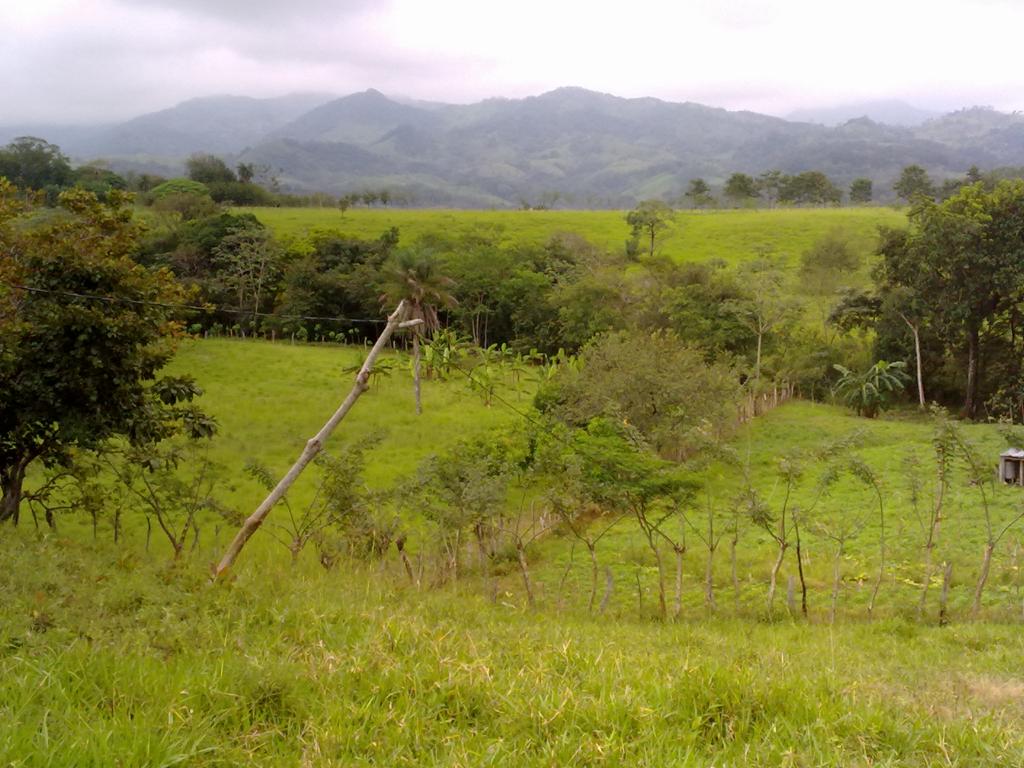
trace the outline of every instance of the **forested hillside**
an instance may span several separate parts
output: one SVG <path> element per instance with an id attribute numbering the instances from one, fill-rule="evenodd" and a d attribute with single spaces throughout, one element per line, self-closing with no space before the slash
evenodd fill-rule
<path id="1" fill-rule="evenodd" d="M 563 88 L 525 99 L 493 99 L 465 105 L 396 101 L 373 89 L 333 100 L 321 94 L 261 100 L 230 97 L 194 100 L 117 125 L 85 131 L 43 126 L 0 129 L 0 141 L 31 130 L 58 144 L 78 161 L 107 159 L 115 169 L 154 170 L 173 176 L 192 152 L 223 153 L 230 161 L 265 166 L 284 190 L 338 194 L 386 187 L 399 199 L 422 205 L 624 207 L 649 197 L 682 199 L 692 178 L 706 179 L 717 191 L 735 171 L 753 175 L 775 169 L 787 174 L 820 170 L 844 190 L 857 177 L 874 181 L 876 200 L 896 199 L 891 187 L 904 166 L 920 164 L 939 179 L 961 175 L 972 165 L 988 168 L 1024 165 L 1024 117 L 976 107 L 905 128 L 857 118 L 833 127 L 652 98 L 622 98 L 577 88 Z"/>

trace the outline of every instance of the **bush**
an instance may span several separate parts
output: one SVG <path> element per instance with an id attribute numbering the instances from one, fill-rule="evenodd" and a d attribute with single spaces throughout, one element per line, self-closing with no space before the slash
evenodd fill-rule
<path id="1" fill-rule="evenodd" d="M 208 184 L 210 196 L 215 202 L 234 205 L 251 206 L 266 206 L 275 204 L 275 198 L 273 194 L 255 184 L 250 183 L 218 181 Z"/>
<path id="2" fill-rule="evenodd" d="M 147 194 L 148 201 L 154 202 L 170 196 L 185 195 L 210 196 L 210 188 L 205 184 L 185 178 L 175 178 L 167 181 L 151 189 Z"/>

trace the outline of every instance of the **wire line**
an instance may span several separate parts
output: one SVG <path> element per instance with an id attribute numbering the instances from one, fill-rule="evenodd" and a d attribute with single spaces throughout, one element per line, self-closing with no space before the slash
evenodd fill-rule
<path id="1" fill-rule="evenodd" d="M 118 303 L 212 313 L 213 312 L 233 313 L 238 315 L 262 317 L 274 317 L 286 320 L 330 321 L 369 324 L 386 324 L 386 319 L 358 318 L 335 316 L 286 315 L 264 312 L 256 312 L 221 306 L 180 304 L 76 292 L 72 291 L 42 288 L 4 281 L 0 281 L 0 285 L 30 293 L 54 295 L 106 303 Z"/>

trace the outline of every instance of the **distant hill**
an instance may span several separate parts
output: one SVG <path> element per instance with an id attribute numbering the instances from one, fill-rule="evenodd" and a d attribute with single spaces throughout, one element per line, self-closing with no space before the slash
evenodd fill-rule
<path id="1" fill-rule="evenodd" d="M 269 133 L 332 98 L 330 94 L 294 94 L 277 98 L 261 99 L 238 96 L 220 96 L 191 99 L 172 108 L 144 115 L 116 125 L 102 126 L 70 132 L 66 129 L 38 127 L 37 133 L 61 146 L 66 153 L 77 159 L 112 158 L 142 158 L 181 159 L 194 152 L 236 153 L 265 139 Z M 7 142 L 16 129 L 0 129 L 0 138 Z"/>
<path id="2" fill-rule="evenodd" d="M 985 168 L 1024 165 L 1024 117 L 981 108 L 963 110 L 910 125 L 906 106 L 887 102 L 890 122 L 860 115 L 832 126 L 649 98 L 623 98 L 577 88 L 563 88 L 524 99 L 490 99 L 466 106 L 393 99 L 373 89 L 338 98 L 313 93 L 266 100 L 227 96 L 194 100 L 116 125 L 82 129 L 42 126 L 37 133 L 60 144 L 75 159 L 105 158 L 116 168 L 176 168 L 193 151 L 215 152 L 230 162 L 247 161 L 271 166 L 285 190 L 341 193 L 381 187 L 408 194 L 419 205 L 506 207 L 557 197 L 564 205 L 620 208 L 647 197 L 679 197 L 692 178 L 701 177 L 719 188 L 733 171 L 755 174 L 776 168 L 788 173 L 821 169 L 844 189 L 857 176 L 874 179 L 877 199 L 886 199 L 902 167 L 917 162 L 939 179 L 964 173 L 972 164 Z M 911 115 L 916 120 L 928 114 L 918 110 Z"/>
<path id="3" fill-rule="evenodd" d="M 804 109 L 794 111 L 785 116 L 788 121 L 815 123 L 827 126 L 837 126 L 857 118 L 866 117 L 875 122 L 896 126 L 913 127 L 935 118 L 940 117 L 942 113 L 918 108 L 900 100 L 876 100 L 848 104 L 832 107 Z"/>

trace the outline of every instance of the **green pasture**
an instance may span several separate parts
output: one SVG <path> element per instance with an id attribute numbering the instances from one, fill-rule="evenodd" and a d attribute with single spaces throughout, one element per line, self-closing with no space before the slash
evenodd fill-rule
<path id="1" fill-rule="evenodd" d="M 1018 626 L 982 623 L 935 627 L 893 620 L 826 625 L 710 618 L 669 624 L 526 610 L 501 598 L 495 603 L 460 589 L 417 590 L 355 566 L 327 573 L 311 562 L 292 568 L 281 558 L 256 550 L 232 583 L 208 586 L 202 566 L 192 561 L 176 566 L 104 543 L 88 544 L 22 529 L 0 538 L 0 592 L 0 764 L 22 768 L 41 766 L 511 766 L 1017 766 L 1024 751 L 1021 658 L 1024 648 Z"/>
<path id="2" fill-rule="evenodd" d="M 413 242 L 425 235 L 439 233 L 455 240 L 461 237 L 490 237 L 502 244 L 541 243 L 562 232 L 581 235 L 595 244 L 611 250 L 621 250 L 630 234 L 623 211 L 525 211 L 374 209 L 350 209 L 343 214 L 334 208 L 249 208 L 237 210 L 250 212 L 284 239 L 300 239 L 317 229 L 336 229 L 360 238 L 374 238 L 391 227 L 399 228 L 403 242 Z M 698 211 L 679 211 L 670 230 L 664 233 L 659 251 L 681 261 L 722 260 L 729 263 L 744 261 L 765 247 L 785 259 L 793 259 L 833 228 L 846 231 L 855 247 L 866 255 L 873 250 L 878 225 L 899 226 L 906 224 L 904 211 L 886 207 L 844 208 Z"/>
<path id="3" fill-rule="evenodd" d="M 795 401 L 756 419 L 729 438 L 735 461 L 715 463 L 697 475 L 701 488 L 685 515 L 670 524 L 671 535 L 684 542 L 683 607 L 690 615 L 703 615 L 706 550 L 697 533 L 706 534 L 708 504 L 715 510 L 718 532 L 732 523 L 732 510 L 747 475 L 771 510 L 780 509 L 785 489 L 777 471 L 783 457 L 804 454 L 805 471 L 789 502 L 800 517 L 812 612 L 819 618 L 826 616 L 832 584 L 834 544 L 825 533 L 846 518 L 861 528 L 844 546 L 840 614 L 861 619 L 877 572 L 881 526 L 874 491 L 842 469 L 859 457 L 877 474 L 885 505 L 887 567 L 876 610 L 884 615 L 915 616 L 923 574 L 924 519 L 933 500 L 936 486 L 931 421 L 910 409 L 877 420 L 860 419 L 841 406 Z M 361 360 L 361 348 L 221 339 L 188 342 L 178 354 L 172 370 L 192 373 L 205 391 L 202 403 L 221 425 L 209 451 L 220 478 L 217 493 L 229 507 L 247 513 L 263 498 L 264 490 L 241 471 L 248 460 L 258 460 L 280 475 L 349 391 L 352 374 L 344 370 Z M 380 436 L 369 455 L 366 478 L 371 487 L 386 488 L 413 475 L 424 458 L 445 451 L 457 440 L 520 423 L 523 418 L 498 400 L 488 407 L 459 372 L 446 381 L 424 380 L 424 415 L 415 416 L 408 359 L 401 355 L 402 363 L 388 376 L 376 381 L 344 421 L 327 448 Z M 978 488 L 969 486 L 960 467 L 954 473 L 936 551 L 937 562 L 951 561 L 955 569 L 950 607 L 961 617 L 967 613 L 986 536 Z M 634 525 L 628 518 L 616 526 L 599 548 L 600 565 L 612 568 L 614 579 L 609 612 L 655 614 L 657 567 Z M 776 545 L 765 531 L 742 519 L 737 558 L 740 587 L 738 599 L 733 593 L 727 534 L 712 560 L 721 611 L 760 616 Z M 557 526 L 534 543 L 530 550 L 539 601 L 582 609 L 587 603 L 591 567 L 585 550 Z M 997 549 L 986 595 L 986 616 L 1015 620 L 1020 617 L 1024 522 L 1005 536 Z M 810 455 L 836 440 L 851 443 L 836 459 L 841 478 L 814 504 L 824 466 Z M 1024 503 L 1024 490 L 998 485 L 990 502 L 996 527 L 1012 519 Z M 993 425 L 965 425 L 964 436 L 979 444 L 995 472 L 996 457 L 1007 441 Z M 517 410 L 528 410 L 535 381 L 528 376 L 516 383 L 507 375 L 499 394 Z M 412 552 L 429 551 L 426 533 L 415 509 L 395 509 L 413 530 Z M 500 581 L 518 603 L 525 599 L 518 571 L 511 560 L 499 565 Z M 776 609 L 784 612 L 788 578 L 796 575 L 795 553 L 791 546 L 781 573 Z M 512 489 L 508 510 L 530 507 L 522 499 L 536 500 L 542 488 Z M 316 468 L 291 493 L 299 506 L 316 490 Z M 228 532 L 221 527 L 217 542 L 205 541 L 210 559 Z M 264 535 L 253 542 L 288 556 Z M 675 563 L 666 551 L 670 587 L 674 589 Z M 929 599 L 927 617 L 934 619 L 937 583 Z M 915 477 L 918 497 L 916 511 L 911 496 Z M 484 583 L 479 590 L 490 593 L 494 584 Z"/>
<path id="4" fill-rule="evenodd" d="M 812 620 L 828 620 L 837 544 L 828 537 L 847 523 L 859 529 L 844 545 L 838 615 L 863 620 L 878 571 L 882 522 L 875 491 L 843 468 L 860 459 L 876 474 L 884 502 L 886 567 L 876 606 L 876 615 L 916 617 L 924 579 L 923 555 L 929 512 L 936 501 L 937 479 L 933 447 L 934 427 L 930 419 L 910 410 L 874 420 L 859 418 L 841 406 L 797 401 L 779 407 L 742 428 L 730 441 L 737 460 L 715 463 L 697 475 L 701 485 L 684 517 L 671 522 L 669 533 L 688 547 L 683 562 L 683 611 L 693 616 L 707 611 L 704 590 L 709 505 L 715 512 L 714 525 L 722 537 L 712 561 L 717 609 L 726 613 L 764 614 L 770 568 L 779 549 L 768 533 L 741 516 L 737 561 L 739 592 L 733 592 L 729 546 L 734 509 L 747 477 L 777 517 L 787 491 L 778 469 L 785 458 L 803 455 L 804 472 L 789 501 L 789 515 L 799 515 Z M 963 619 L 968 613 L 987 537 L 980 491 L 988 493 L 993 525 L 997 532 L 1024 510 L 1024 489 L 997 484 L 980 488 L 969 483 L 962 463 L 954 463 L 950 489 L 946 492 L 935 560 L 954 564 L 949 610 Z M 654 557 L 629 519 L 609 532 L 600 549 L 614 576 L 615 590 L 610 604 L 620 610 L 656 615 L 657 569 Z M 1019 621 L 1023 616 L 1021 568 L 1024 563 L 1024 524 L 1023 520 L 1010 529 L 997 546 L 985 594 L 983 614 L 995 620 Z M 563 530 L 537 546 L 543 557 L 539 578 L 551 601 L 570 599 L 585 605 L 589 589 L 590 565 L 586 550 Z M 999 453 L 1006 448 L 1007 438 L 993 425 L 964 425 L 964 437 L 976 445 L 995 476 Z M 826 464 L 813 458 L 813 453 L 840 440 L 853 443 L 833 460 L 841 475 L 825 493 L 818 493 Z M 787 581 L 798 578 L 794 541 L 790 544 L 781 573 L 774 609 L 785 614 Z M 927 621 L 936 620 L 941 572 L 935 569 L 924 614 Z M 675 589 L 675 561 L 667 546 L 664 553 L 670 593 Z"/>
<path id="5" fill-rule="evenodd" d="M 666 624 L 656 620 L 656 567 L 627 519 L 597 551 L 614 576 L 614 591 L 605 613 L 587 612 L 588 558 L 565 530 L 554 529 L 527 550 L 538 603 L 529 607 L 514 561 L 499 562 L 496 581 L 480 577 L 467 555 L 467 574 L 454 586 L 410 585 L 393 555 L 381 563 L 344 562 L 331 572 L 321 568 L 311 550 L 293 567 L 286 550 L 259 531 L 224 584 L 208 585 L 207 569 L 232 529 L 205 519 L 200 546 L 175 565 L 162 547 L 142 548 L 138 515 L 127 519 L 134 535 L 115 545 L 105 524 L 94 542 L 84 521 L 64 514 L 57 533 L 35 529 L 27 519 L 0 540 L 0 766 L 370 766 L 1017 766 L 1024 751 L 1024 674 L 1017 558 L 1022 531 L 1012 531 L 997 552 L 982 620 L 971 620 L 968 607 L 983 540 L 977 493 L 957 471 L 935 559 L 955 563 L 950 625 L 936 622 L 937 583 L 922 620 L 915 615 L 921 575 L 921 531 L 909 497 L 905 456 L 920 456 L 921 506 L 932 502 L 931 424 L 912 410 L 869 422 L 832 405 L 797 402 L 782 406 L 739 429 L 730 441 L 738 459 L 708 468 L 705 489 L 687 514 L 697 527 L 708 496 L 723 514 L 746 472 L 771 506 L 781 501 L 775 468 L 783 455 L 856 434 L 848 457 L 860 456 L 878 475 L 886 497 L 889 561 L 876 615 L 869 621 L 864 608 L 877 564 L 877 509 L 868 489 L 847 476 L 810 512 L 819 465 L 810 464 L 793 502 L 804 509 L 812 613 L 807 621 L 786 611 L 785 591 L 796 562 L 789 553 L 773 620 L 765 616 L 764 597 L 774 544 L 746 522 L 739 551 L 740 596 L 734 606 L 726 542 L 716 556 L 717 611 L 703 605 L 705 550 L 689 528 L 684 564 L 682 617 Z M 221 423 L 209 452 L 221 471 L 223 501 L 248 513 L 263 494 L 240 470 L 249 457 L 282 472 L 347 392 L 360 349 L 223 339 L 186 342 L 172 369 L 193 374 L 205 391 L 201 405 Z M 488 408 L 462 378 L 424 381 L 424 415 L 415 417 L 409 370 L 401 366 L 364 395 L 326 448 L 382 432 L 366 470 L 369 483 L 384 488 L 459 438 L 504 427 L 521 418 L 499 402 Z M 827 540 L 813 532 L 813 522 L 862 516 L 864 529 L 848 545 L 838 621 L 831 625 L 826 612 L 833 565 Z M 994 459 L 1004 440 L 993 425 L 970 425 L 964 431 Z M 1005 521 L 1024 499 L 1020 489 L 998 488 L 993 515 Z M 531 382 L 514 385 L 509 376 L 500 395 L 517 407 L 528 407 Z M 410 545 L 416 559 L 430 547 L 422 525 Z M 315 470 L 295 492 L 296 500 L 312 492 Z M 668 553 L 670 592 L 674 587 L 674 562 Z"/>
<path id="6" fill-rule="evenodd" d="M 361 363 L 367 351 L 360 347 L 221 339 L 184 342 L 169 371 L 193 375 L 205 392 L 200 404 L 218 420 L 218 432 L 208 452 L 224 480 L 222 491 L 230 506 L 249 512 L 261 501 L 266 491 L 241 472 L 247 460 L 259 461 L 276 474 L 283 474 L 352 388 L 354 373 L 351 369 Z M 413 474 L 422 460 L 461 438 L 467 438 L 508 425 L 517 417 L 500 406 L 486 406 L 464 376 L 454 372 L 450 381 L 423 379 L 423 415 L 416 416 L 409 357 L 395 350 L 396 368 L 388 375 L 375 378 L 327 446 L 358 443 L 372 437 L 380 440 L 372 450 L 365 477 L 371 487 L 388 487 L 398 479 Z M 507 381 L 502 396 L 527 407 L 531 394 Z M 314 484 L 304 483 L 295 489 L 297 503 L 308 499 Z"/>

